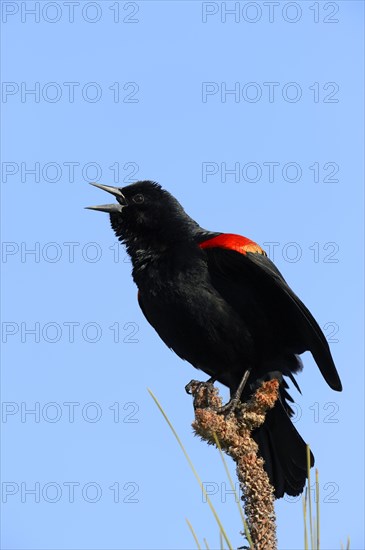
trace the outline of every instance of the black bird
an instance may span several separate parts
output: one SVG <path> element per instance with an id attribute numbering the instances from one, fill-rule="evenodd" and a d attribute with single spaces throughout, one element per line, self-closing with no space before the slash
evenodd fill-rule
<path id="1" fill-rule="evenodd" d="M 133 265 L 132 276 L 138 288 L 138 302 L 145 316 L 167 346 L 179 356 L 229 388 L 233 397 L 245 374 L 248 379 L 240 399 L 246 400 L 262 380 L 277 377 L 280 381 L 280 397 L 273 409 L 268 412 L 264 424 L 253 433 L 277 498 L 286 494 L 295 496 L 301 493 L 305 484 L 307 467 L 305 443 L 290 420 L 293 413 L 289 403 L 293 401 L 287 391 L 288 385 L 283 376 L 289 377 L 300 391 L 294 376 L 302 367 L 299 355 L 307 350 L 311 352 L 324 378 L 332 389 L 341 391 L 342 386 L 325 337 L 311 313 L 289 287 L 281 274 L 258 244 L 238 235 L 207 231 L 199 226 L 184 210 L 178 201 L 158 184 L 151 181 L 141 181 L 121 188 L 92 184 L 116 196 L 117 203 L 88 208 L 109 213 L 112 227 L 119 240 L 125 244 Z"/>

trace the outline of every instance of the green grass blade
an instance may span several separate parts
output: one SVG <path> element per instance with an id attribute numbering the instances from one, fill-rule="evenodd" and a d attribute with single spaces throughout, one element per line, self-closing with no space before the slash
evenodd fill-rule
<path id="1" fill-rule="evenodd" d="M 224 550 L 223 538 L 222 533 L 220 530 L 220 550 Z"/>
<path id="2" fill-rule="evenodd" d="M 248 526 L 247 522 L 240 504 L 240 500 L 237 495 L 233 481 L 229 471 L 228 466 L 219 441 L 215 432 L 214 434 L 215 442 L 217 446 L 229 481 L 232 491 L 234 492 L 235 500 L 238 506 L 239 511 L 242 521 L 246 538 L 251 548 L 253 549 L 253 545 Z"/>
<path id="3" fill-rule="evenodd" d="M 308 486 L 309 500 L 308 498 L 309 508 L 309 517 L 310 533 L 311 549 L 314 550 L 314 540 L 313 527 L 312 506 L 311 489 L 310 468 L 310 447 L 311 446 L 307 445 L 307 468 Z"/>
<path id="4" fill-rule="evenodd" d="M 302 496 L 303 511 L 304 527 L 304 550 L 308 550 L 308 541 L 307 522 L 307 488 L 305 488 L 305 495 Z"/>
<path id="5" fill-rule="evenodd" d="M 229 550 L 233 550 L 232 544 L 230 542 L 224 528 L 216 511 L 209 497 L 206 492 L 202 482 L 187 452 L 175 429 L 172 424 L 158 400 L 150 389 L 148 387 L 148 391 L 162 414 L 174 435 L 189 465 L 192 470 L 194 475 L 197 480 L 217 523 L 219 527 L 221 535 L 227 543 Z"/>
<path id="6" fill-rule="evenodd" d="M 201 547 L 196 534 L 192 525 L 188 519 L 186 518 L 185 518 L 189 528 L 191 532 L 195 542 L 198 550 L 201 550 Z"/>
<path id="7" fill-rule="evenodd" d="M 207 540 L 205 538 L 203 539 L 206 549 L 206 550 L 210 550 Z"/>
<path id="8" fill-rule="evenodd" d="M 350 550 L 350 537 L 348 537 L 347 540 L 346 550 Z"/>
<path id="9" fill-rule="evenodd" d="M 316 469 L 315 474 L 315 487 L 316 509 L 316 541 L 317 543 L 316 550 L 320 550 L 320 495 L 319 478 L 319 474 L 318 469 Z"/>

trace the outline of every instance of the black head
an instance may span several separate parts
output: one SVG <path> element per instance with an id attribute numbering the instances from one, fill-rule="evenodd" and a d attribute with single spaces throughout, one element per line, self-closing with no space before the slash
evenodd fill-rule
<path id="1" fill-rule="evenodd" d="M 91 184 L 116 196 L 117 203 L 91 207 L 87 208 L 109 213 L 112 226 L 118 238 L 125 242 L 141 238 L 145 241 L 153 241 L 157 240 L 166 242 L 188 237 L 198 226 L 185 212 L 181 205 L 169 192 L 165 190 L 156 182 L 146 180 L 137 182 L 122 188 L 107 186 L 95 183 Z"/>

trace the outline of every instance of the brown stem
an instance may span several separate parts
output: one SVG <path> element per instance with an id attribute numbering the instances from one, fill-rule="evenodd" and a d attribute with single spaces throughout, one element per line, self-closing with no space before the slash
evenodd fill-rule
<path id="1" fill-rule="evenodd" d="M 215 433 L 222 449 L 235 461 L 237 474 L 240 484 L 245 512 L 254 550 L 277 550 L 276 526 L 274 506 L 274 490 L 263 467 L 264 461 L 258 454 L 258 447 L 251 434 L 254 429 L 262 425 L 265 419 L 266 412 L 274 406 L 278 396 L 279 381 L 271 380 L 263 383 L 247 403 L 239 403 L 236 409 L 228 415 L 222 415 L 217 412 L 222 406 L 222 400 L 217 389 L 210 383 L 204 383 L 193 381 L 188 385 L 189 393 L 193 394 L 194 402 L 195 420 L 192 425 L 195 433 L 210 444 L 215 444 Z"/>

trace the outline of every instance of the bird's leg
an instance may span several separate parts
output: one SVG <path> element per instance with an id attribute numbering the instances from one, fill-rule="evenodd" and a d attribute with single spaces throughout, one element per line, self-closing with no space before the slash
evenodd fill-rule
<path id="1" fill-rule="evenodd" d="M 233 412 L 236 408 L 239 402 L 244 388 L 250 375 L 251 369 L 247 369 L 245 372 L 243 377 L 236 391 L 227 404 L 218 409 L 217 412 L 219 414 L 229 414 Z"/>

